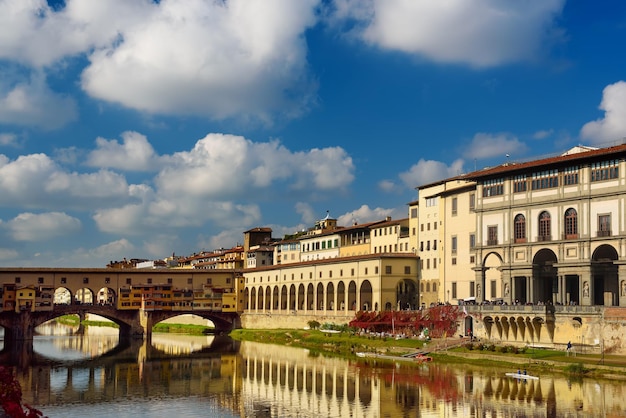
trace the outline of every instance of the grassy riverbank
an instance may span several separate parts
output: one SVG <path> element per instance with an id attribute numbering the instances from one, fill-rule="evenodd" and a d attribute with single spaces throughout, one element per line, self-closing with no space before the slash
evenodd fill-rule
<path id="1" fill-rule="evenodd" d="M 356 357 L 356 352 L 376 352 L 389 355 L 400 355 L 420 351 L 428 351 L 436 362 L 466 364 L 476 364 L 497 367 L 507 370 L 527 369 L 530 374 L 563 373 L 580 377 L 585 376 L 601 377 L 615 379 L 626 379 L 626 357 L 583 353 L 569 355 L 562 351 L 532 348 L 517 348 L 510 346 L 498 346 L 479 343 L 472 343 L 458 339 L 443 339 L 426 342 L 413 339 L 398 339 L 354 334 L 350 332 L 332 333 L 316 330 L 260 330 L 241 329 L 232 331 L 229 335 L 235 340 L 252 341 L 305 348 L 313 352 L 349 358 Z"/>

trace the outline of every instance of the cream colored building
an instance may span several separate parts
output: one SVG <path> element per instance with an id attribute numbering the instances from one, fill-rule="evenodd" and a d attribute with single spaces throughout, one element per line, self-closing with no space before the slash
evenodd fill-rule
<path id="1" fill-rule="evenodd" d="M 396 220 L 392 220 L 390 216 L 383 222 L 377 223 L 371 226 L 371 251 L 374 253 L 406 253 L 411 252 L 410 248 L 409 223 L 408 218 Z"/>

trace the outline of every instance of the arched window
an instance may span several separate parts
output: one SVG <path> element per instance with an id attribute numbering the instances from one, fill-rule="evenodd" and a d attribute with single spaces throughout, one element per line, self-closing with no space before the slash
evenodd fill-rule
<path id="1" fill-rule="evenodd" d="M 551 241 L 551 219 L 550 214 L 546 211 L 542 211 L 539 216 L 539 220 L 538 241 Z"/>
<path id="2" fill-rule="evenodd" d="M 573 208 L 569 208 L 565 213 L 564 221 L 565 239 L 574 239 L 578 238 L 577 223 L 577 211 Z"/>
<path id="3" fill-rule="evenodd" d="M 526 242 L 526 225 L 525 216 L 519 213 L 514 220 L 514 243 L 522 243 Z"/>

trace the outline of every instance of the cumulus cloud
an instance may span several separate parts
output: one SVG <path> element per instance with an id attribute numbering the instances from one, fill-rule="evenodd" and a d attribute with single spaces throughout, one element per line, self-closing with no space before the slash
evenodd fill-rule
<path id="1" fill-rule="evenodd" d="M 588 140 L 593 144 L 601 145 L 610 142 L 622 142 L 626 135 L 626 82 L 620 81 L 613 84 L 606 86 L 603 91 L 603 97 L 599 108 L 604 111 L 604 116 L 594 121 L 588 122 L 582 127 L 580 135 L 584 139 Z"/>
<path id="2" fill-rule="evenodd" d="M 336 0 L 332 3 L 331 22 L 349 22 L 354 28 L 353 35 L 374 46 L 420 56 L 442 63 L 463 63 L 477 67 L 489 67 L 511 62 L 534 60 L 544 44 L 557 40 L 560 33 L 555 21 L 563 9 L 566 0 L 550 0 L 538 2 L 504 2 L 496 0 L 455 0 L 443 2 L 424 0 Z"/>
<path id="3" fill-rule="evenodd" d="M 198 141 L 192 150 L 177 153 L 165 158 L 168 162 L 165 167 L 154 179 L 159 191 L 169 195 L 182 196 L 238 196 L 261 189 L 266 190 L 270 185 L 275 186 L 279 183 L 292 190 L 305 190 L 309 188 L 328 191 L 342 189 L 354 180 L 354 167 L 351 157 L 341 147 L 332 147 L 299 152 L 292 152 L 276 141 L 264 143 L 256 143 L 239 136 L 219 134 L 210 134 Z"/>
<path id="4" fill-rule="evenodd" d="M 50 212 L 41 214 L 27 213 L 22 213 L 13 219 L 7 222 L 6 225 L 13 239 L 17 241 L 44 241 L 78 232 L 82 226 L 80 220 L 61 212 Z"/>
<path id="5" fill-rule="evenodd" d="M 535 132 L 532 136 L 533 140 L 534 139 L 540 140 L 545 139 L 553 135 L 554 134 L 554 130 L 552 129 L 548 129 L 550 130 L 542 130 Z"/>
<path id="6" fill-rule="evenodd" d="M 315 10 L 316 0 L 268 0 L 261 3 L 253 3 L 243 0 L 219 2 L 169 0 L 155 4 L 150 14 L 139 23 L 122 30 L 120 40 L 95 51 L 89 56 L 90 64 L 82 74 L 82 87 L 94 97 L 146 112 L 164 114 L 194 114 L 219 119 L 243 115 L 269 122 L 274 113 L 295 117 L 309 105 L 316 87 L 315 81 L 309 78 L 304 31 L 316 23 Z"/>
<path id="7" fill-rule="evenodd" d="M 440 180 L 459 175 L 463 173 L 463 160 L 459 159 L 455 161 L 449 166 L 442 162 L 431 160 L 420 159 L 417 164 L 415 164 L 407 171 L 399 174 L 400 179 L 402 180 L 407 187 L 414 188 Z"/>
<path id="8" fill-rule="evenodd" d="M 312 206 L 308 203 L 304 202 L 296 202 L 295 209 L 296 213 L 300 214 L 303 223 L 308 225 L 312 225 L 315 221 L 319 219 L 319 216 L 316 215 L 315 211 Z"/>
<path id="9" fill-rule="evenodd" d="M 0 201 L 0 206 L 9 207 L 23 207 L 47 209 L 57 207 L 91 208 L 97 205 L 118 204 L 120 200 L 124 200 L 129 197 L 128 186 L 123 176 L 109 171 L 104 170 L 94 173 L 79 173 L 66 171 L 45 154 L 31 154 L 20 156 L 12 162 L 5 155 L 0 155 L 0 193 L 3 197 Z"/>
<path id="10" fill-rule="evenodd" d="M 35 126 L 48 130 L 57 129 L 76 119 L 78 114 L 76 103 L 72 98 L 56 93 L 49 88 L 44 75 L 40 72 L 35 74 L 28 80 L 16 80 L 10 77 L 4 77 L 4 82 L 0 81 L 0 122 L 8 125 Z"/>
<path id="11" fill-rule="evenodd" d="M 407 218 L 407 213 L 397 209 L 383 208 L 378 207 L 376 208 L 371 208 L 365 204 L 354 210 L 339 216 L 337 220 L 339 225 L 349 226 L 356 223 L 360 224 L 365 223 L 382 220 L 389 216 L 395 219 Z"/>
<path id="12" fill-rule="evenodd" d="M 251 118 L 269 123 L 278 115 L 288 118 L 297 116 L 306 111 L 314 100 L 317 85 L 308 68 L 305 31 L 317 23 L 316 8 L 319 0 L 269 0 L 251 3 L 245 0 L 230 0 L 226 2 L 195 0 L 165 0 L 158 2 L 139 0 L 115 0 L 95 2 L 88 0 L 67 0 L 62 7 L 51 8 L 44 0 L 0 1 L 0 59 L 39 70 L 50 71 L 72 57 L 87 57 L 88 63 L 81 75 L 80 86 L 92 97 L 153 114 L 191 114 L 217 119 L 233 117 Z M 40 101 L 65 105 L 55 113 L 69 112 L 72 104 L 38 86 Z M 9 103 L 15 106 L 33 97 L 24 87 L 11 92 Z"/>
<path id="13" fill-rule="evenodd" d="M 504 133 L 495 134 L 481 133 L 476 133 L 472 140 L 464 150 L 463 154 L 468 159 L 487 159 L 500 156 L 504 159 L 505 155 L 519 155 L 527 152 L 527 146 L 512 134 Z"/>
<path id="14" fill-rule="evenodd" d="M 121 260 L 125 257 L 127 258 L 132 257 L 136 254 L 137 248 L 132 242 L 125 238 L 121 238 L 101 245 L 94 248 L 78 248 L 46 262 L 46 266 L 64 266 L 91 267 L 96 266 L 103 267 L 108 263 L 112 261 Z M 46 255 L 48 258 L 50 255 Z"/>
<path id="15" fill-rule="evenodd" d="M 88 154 L 86 164 L 89 166 L 105 168 L 113 168 L 128 171 L 147 171 L 155 169 L 158 158 L 152 146 L 144 135 L 134 132 L 125 132 L 121 135 L 123 140 L 121 144 L 116 140 L 107 140 L 103 138 L 97 138 L 96 141 L 97 148 Z"/>

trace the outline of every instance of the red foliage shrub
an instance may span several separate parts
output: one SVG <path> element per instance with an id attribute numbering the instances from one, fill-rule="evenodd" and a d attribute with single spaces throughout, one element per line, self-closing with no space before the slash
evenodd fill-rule
<path id="1" fill-rule="evenodd" d="M 42 413 L 38 410 L 26 404 L 22 404 L 22 393 L 20 385 L 15 377 L 11 368 L 0 366 L 0 403 L 6 415 L 12 418 L 32 418 L 41 417 Z"/>

